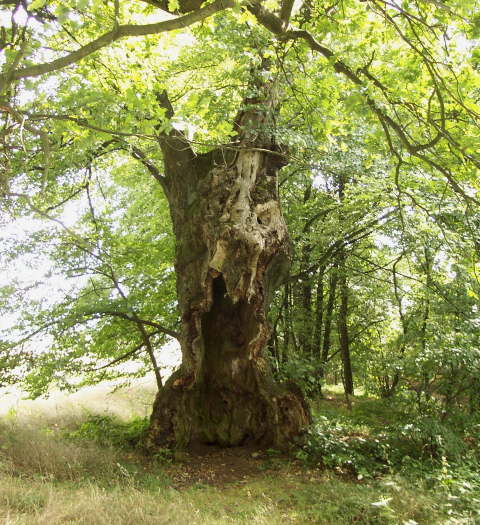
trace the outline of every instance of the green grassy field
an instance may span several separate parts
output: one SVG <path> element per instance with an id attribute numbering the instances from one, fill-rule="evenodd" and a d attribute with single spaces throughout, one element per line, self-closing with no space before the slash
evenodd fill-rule
<path id="1" fill-rule="evenodd" d="M 8 525 L 63 524 L 309 524 L 480 524 L 480 515 L 476 511 L 478 492 L 476 482 L 456 477 L 446 466 L 427 475 L 413 476 L 390 469 L 382 474 L 364 477 L 344 468 L 306 462 L 302 459 L 284 457 L 272 450 L 260 452 L 230 449 L 223 451 L 212 448 L 174 458 L 170 451 L 160 451 L 155 457 L 147 456 L 133 446 L 134 438 L 144 421 L 145 407 L 152 393 L 147 389 L 120 390 L 106 397 L 103 406 L 98 391 L 94 389 L 82 398 L 77 396 L 74 404 L 64 397 L 56 404 L 33 403 L 6 413 L 0 420 L 0 523 Z M 352 434 L 365 436 L 385 424 L 385 417 L 391 413 L 374 400 L 359 399 L 350 413 L 333 393 L 329 400 L 318 402 L 314 410 L 333 422 L 335 418 L 352 417 Z"/>

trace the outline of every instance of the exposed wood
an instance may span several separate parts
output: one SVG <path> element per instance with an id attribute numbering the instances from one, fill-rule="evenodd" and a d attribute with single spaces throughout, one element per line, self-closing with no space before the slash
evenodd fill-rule
<path id="1" fill-rule="evenodd" d="M 275 154 L 277 147 L 271 135 L 270 119 L 276 108 L 275 86 L 266 84 L 263 75 L 252 73 L 257 98 L 244 100 L 245 109 L 237 123 L 240 133 L 239 148 L 228 157 L 217 151 L 194 156 L 179 131 L 162 138 L 160 145 L 164 154 L 170 208 L 176 241 L 176 258 L 177 294 L 182 323 L 182 366 L 167 382 L 155 401 L 147 443 L 151 447 L 170 445 L 185 446 L 196 441 L 226 445 L 239 445 L 250 441 L 285 448 L 308 425 L 310 415 L 302 395 L 296 387 L 280 388 L 274 381 L 263 349 L 270 337 L 266 314 L 273 292 L 288 274 L 290 249 L 288 235 L 278 199 L 277 174 L 284 160 Z"/>

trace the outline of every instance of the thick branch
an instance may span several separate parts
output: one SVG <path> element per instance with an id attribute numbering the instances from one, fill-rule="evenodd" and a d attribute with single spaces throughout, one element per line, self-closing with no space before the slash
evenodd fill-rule
<path id="1" fill-rule="evenodd" d="M 181 13 L 187 13 L 198 9 L 205 0 L 179 0 L 178 4 L 178 8 L 174 11 L 169 8 L 169 4 L 168 0 L 141 0 L 144 2 L 155 7 L 167 12 L 176 14 Z"/>
<path id="2" fill-rule="evenodd" d="M 192 148 L 182 132 L 172 127 L 169 132 L 161 131 L 159 134 L 158 139 L 164 158 L 164 166 L 165 170 L 164 179 L 167 179 L 179 171 L 186 168 L 195 156 Z M 166 118 L 171 120 L 174 115 L 174 110 L 166 90 L 156 94 L 157 103 L 164 109 Z"/>
<path id="3" fill-rule="evenodd" d="M 288 25 L 291 15 L 294 3 L 294 0 L 283 0 L 281 6 L 280 17 L 285 27 L 288 26 Z"/>
<path id="4" fill-rule="evenodd" d="M 39 76 L 50 72 L 59 70 L 77 62 L 97 51 L 120 39 L 128 37 L 141 36 L 152 34 L 157 34 L 187 27 L 212 15 L 215 13 L 234 6 L 235 4 L 234 0 L 215 0 L 214 2 L 188 14 L 174 19 L 152 24 L 138 25 L 121 25 L 112 30 L 77 50 L 72 52 L 65 56 L 50 62 L 27 67 L 16 71 L 11 75 L 11 79 L 16 79 Z"/>

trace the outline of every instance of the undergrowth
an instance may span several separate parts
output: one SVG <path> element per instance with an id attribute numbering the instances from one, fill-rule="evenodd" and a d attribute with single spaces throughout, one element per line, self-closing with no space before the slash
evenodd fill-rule
<path id="1" fill-rule="evenodd" d="M 314 421 L 295 454 L 306 466 L 330 469 L 353 480 L 377 480 L 387 477 L 398 477 L 426 490 L 432 490 L 443 497 L 443 506 L 449 516 L 462 515 L 466 520 L 457 523 L 480 523 L 480 426 L 475 417 L 460 421 L 446 418 L 442 420 L 430 413 L 422 414 L 406 411 L 402 400 L 385 400 L 362 398 L 351 400 L 351 407 L 339 396 L 330 395 L 328 399 L 317 402 L 314 413 Z"/>
<path id="2" fill-rule="evenodd" d="M 50 415 L 26 418 L 12 412 L 0 421 L 0 522 L 10 525 L 63 524 L 200 524 L 298 524 L 447 525 L 480 523 L 480 476 L 478 472 L 478 435 L 475 426 L 457 428 L 432 420 L 428 414 L 414 419 L 399 406 L 367 398 L 353 399 L 351 412 L 339 397 L 331 396 L 331 400 L 319 402 L 315 408 L 315 422 L 293 461 L 269 450 L 254 461 L 262 461 L 264 466 L 255 476 L 218 486 L 198 482 L 179 486 L 172 481 L 171 468 L 188 471 L 188 465 L 176 464 L 171 453 L 162 449 L 156 457 L 146 456 L 138 446 L 148 421 L 140 416 L 124 418 L 106 413 L 90 413 L 85 410 L 75 416 L 54 418 Z"/>
<path id="3" fill-rule="evenodd" d="M 307 462 L 341 470 L 346 470 L 359 477 L 372 477 L 388 472 L 405 472 L 411 470 L 410 465 L 423 465 L 424 469 L 430 470 L 442 467 L 447 463 L 451 465 L 476 464 L 480 459 L 480 421 L 474 417 L 462 420 L 441 419 L 432 413 L 420 413 L 406 410 L 402 400 L 382 400 L 361 397 L 353 400 L 350 407 L 338 396 L 330 396 L 328 400 L 318 401 L 314 409 L 314 420 L 297 455 Z"/>
<path id="4" fill-rule="evenodd" d="M 104 414 L 88 414 L 85 420 L 76 428 L 72 430 L 63 432 L 66 438 L 73 439 L 81 442 L 87 440 L 93 441 L 103 446 L 112 446 L 122 448 L 130 448 L 139 446 L 144 433 L 148 427 L 149 419 L 146 417 L 134 417 L 125 422 L 117 417 Z"/>

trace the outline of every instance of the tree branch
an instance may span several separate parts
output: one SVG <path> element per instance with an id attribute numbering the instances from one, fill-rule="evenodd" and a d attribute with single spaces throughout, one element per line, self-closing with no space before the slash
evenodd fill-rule
<path id="1" fill-rule="evenodd" d="M 305 30 L 284 30 L 282 20 L 274 14 L 263 8 L 261 3 L 257 0 L 248 5 L 248 10 L 257 18 L 258 22 L 274 34 L 282 41 L 293 40 L 304 40 L 312 51 L 318 52 L 331 62 L 333 67 L 336 72 L 343 75 L 356 85 L 365 88 L 365 84 L 361 77 L 344 62 L 338 59 L 333 51 L 319 43 L 312 34 Z M 388 128 L 392 129 L 401 143 L 411 155 L 421 160 L 444 175 L 454 190 L 458 194 L 468 203 L 480 204 L 477 199 L 467 194 L 453 177 L 449 171 L 420 152 L 434 145 L 440 140 L 436 137 L 426 144 L 413 144 L 401 126 L 380 107 L 370 95 L 366 94 L 364 96 L 367 104 L 377 117 L 389 138 Z M 368 73 L 367 78 L 386 96 L 385 87 L 376 79 Z M 455 145 L 467 160 L 472 160 L 461 149 L 458 145 Z M 442 133 L 442 138 L 446 137 Z M 366 71 L 360 70 L 361 73 Z"/>
<path id="2" fill-rule="evenodd" d="M 86 315 L 106 315 L 121 318 L 133 322 L 137 323 L 139 322 L 144 325 L 153 327 L 157 329 L 157 331 L 163 333 L 172 337 L 178 340 L 181 335 L 177 332 L 167 328 L 160 324 L 153 321 L 142 319 L 135 315 L 135 317 L 127 313 L 113 310 L 95 310 L 90 312 L 85 312 Z"/>
<path id="3" fill-rule="evenodd" d="M 128 144 L 129 148 L 131 152 L 131 156 L 135 159 L 141 162 L 152 176 L 159 182 L 165 192 L 167 192 L 167 180 L 160 172 L 156 165 L 148 159 L 145 153 L 139 148 L 133 145 Z"/>
<path id="4" fill-rule="evenodd" d="M 49 62 L 26 67 L 11 73 L 10 79 L 15 79 L 36 77 L 50 72 L 59 70 L 77 62 L 97 51 L 120 39 L 130 37 L 157 34 L 187 27 L 212 15 L 218 12 L 234 6 L 235 0 L 215 0 L 214 2 L 193 12 L 177 18 L 152 24 L 138 25 L 121 25 L 108 32 L 77 50 L 72 52 L 65 56 Z"/>
<path id="5" fill-rule="evenodd" d="M 109 367 L 136 354 L 138 352 L 145 346 L 145 342 L 141 343 L 134 348 L 123 354 L 117 358 L 102 366 L 91 370 L 93 372 L 99 371 Z M 153 336 L 158 334 L 158 331 L 154 331 L 147 334 L 149 340 Z"/>
<path id="6" fill-rule="evenodd" d="M 287 27 L 290 19 L 294 3 L 294 0 L 283 0 L 281 5 L 280 16 L 281 19 L 284 25 L 284 27 Z"/>

